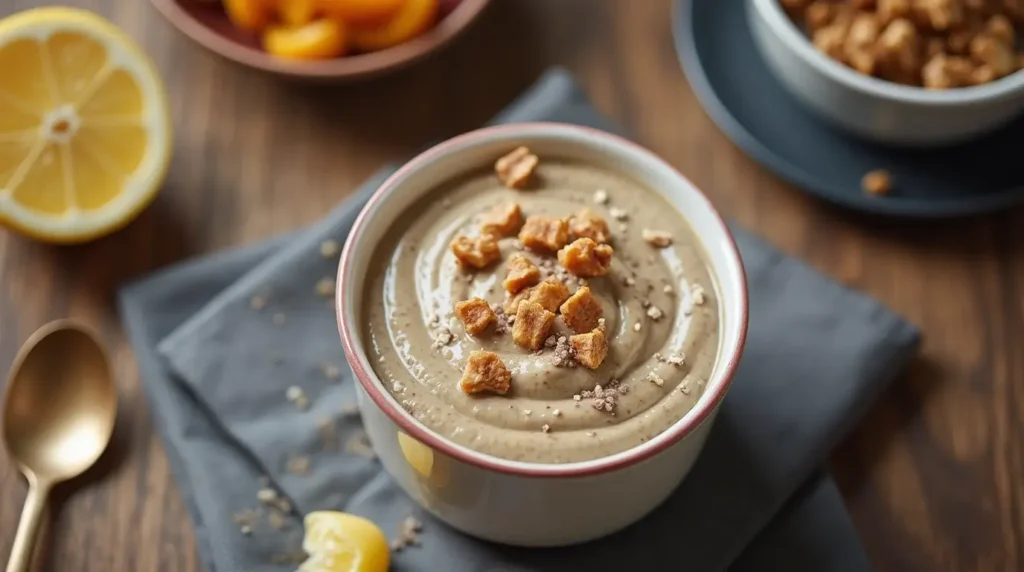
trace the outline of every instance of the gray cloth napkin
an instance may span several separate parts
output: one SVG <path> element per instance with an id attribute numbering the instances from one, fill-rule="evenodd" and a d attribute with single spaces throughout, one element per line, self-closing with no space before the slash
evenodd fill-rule
<path id="1" fill-rule="evenodd" d="M 870 568 L 835 485 L 820 468 L 828 453 L 915 352 L 918 330 L 874 301 L 835 284 L 738 228 L 734 229 L 749 279 L 751 316 L 747 352 L 704 451 L 688 478 L 665 504 L 641 522 L 613 536 L 581 546 L 557 549 L 517 549 L 479 541 L 455 532 L 418 509 L 372 459 L 359 455 L 360 425 L 349 409 L 354 402 L 354 383 L 341 352 L 330 298 L 318 292 L 318 280 L 334 278 L 337 262 L 330 240 L 341 245 L 361 205 L 393 168 L 384 169 L 321 222 L 302 232 L 176 265 L 124 288 L 119 295 L 120 310 L 137 356 L 146 392 L 185 502 L 194 521 L 201 556 L 210 572 L 280 572 L 296 566 L 276 563 L 299 546 L 302 536 L 300 514 L 319 509 L 342 510 L 368 516 L 392 535 L 405 515 L 414 514 L 425 522 L 421 545 L 394 554 L 393 570 L 430 572 L 595 570 L 696 571 L 816 570 L 861 571 Z M 556 68 L 495 119 L 495 123 L 539 120 L 571 122 L 617 131 L 596 113 L 570 75 Z M 268 482 L 293 504 L 297 511 L 280 531 L 261 517 L 249 537 L 242 534 L 232 517 L 259 506 L 256 492 Z M 286 398 L 287 387 L 300 386 L 310 406 L 304 411 Z"/>

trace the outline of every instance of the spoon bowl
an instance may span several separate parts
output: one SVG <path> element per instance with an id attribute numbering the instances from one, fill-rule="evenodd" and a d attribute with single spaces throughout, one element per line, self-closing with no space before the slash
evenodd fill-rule
<path id="1" fill-rule="evenodd" d="M 26 570 L 49 490 L 55 484 L 79 475 L 96 462 L 110 441 L 116 416 L 117 402 L 114 380 L 106 353 L 99 341 L 89 330 L 71 321 L 61 320 L 43 326 L 25 342 L 14 361 L 8 378 L 3 407 L 2 430 L 3 442 L 12 459 L 26 476 L 30 489 L 8 567 L 9 572 Z"/>

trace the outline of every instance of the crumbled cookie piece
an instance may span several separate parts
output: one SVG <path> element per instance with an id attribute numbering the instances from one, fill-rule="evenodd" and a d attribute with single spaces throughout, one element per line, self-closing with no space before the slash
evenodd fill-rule
<path id="1" fill-rule="evenodd" d="M 560 306 L 560 311 L 564 323 L 577 333 L 588 333 L 598 326 L 603 315 L 603 309 L 601 304 L 591 292 L 590 287 L 582 287 Z"/>
<path id="2" fill-rule="evenodd" d="M 653 246 L 659 248 L 669 247 L 672 243 L 672 235 L 665 231 L 644 228 L 641 233 L 644 241 Z"/>
<path id="3" fill-rule="evenodd" d="M 555 314 L 547 310 L 540 304 L 526 300 L 519 304 L 512 330 L 513 341 L 520 346 L 535 350 L 539 350 L 543 345 L 550 332 L 555 320 Z"/>
<path id="4" fill-rule="evenodd" d="M 588 208 L 584 208 L 571 216 L 568 221 L 570 235 L 574 238 L 588 238 L 598 243 L 605 244 L 611 242 L 612 237 L 607 222 L 598 214 Z"/>
<path id="5" fill-rule="evenodd" d="M 432 335 L 432 347 L 435 349 L 439 349 L 449 344 L 454 340 L 454 336 L 448 327 L 443 327 L 443 326 L 436 329 Z"/>
<path id="6" fill-rule="evenodd" d="M 460 381 L 460 389 L 467 394 L 473 394 L 485 392 L 491 392 L 499 394 L 506 394 L 510 388 L 511 382 L 511 373 L 497 354 L 489 351 L 476 350 L 470 353 L 463 375 Z"/>
<path id="7" fill-rule="evenodd" d="M 557 251 L 568 243 L 569 235 L 567 222 L 560 218 L 537 216 L 530 216 L 526 220 L 517 237 L 525 248 L 544 253 Z"/>
<path id="8" fill-rule="evenodd" d="M 588 333 L 574 335 L 570 337 L 570 343 L 575 355 L 575 360 L 580 364 L 590 369 L 596 369 L 602 364 L 608 353 L 608 344 L 603 328 L 596 328 Z"/>
<path id="9" fill-rule="evenodd" d="M 484 300 L 480 298 L 472 298 L 470 299 L 456 303 L 454 309 L 455 314 L 463 323 L 467 331 L 474 336 L 478 336 L 482 334 L 493 324 L 497 323 L 497 317 L 488 303 Z"/>
<path id="10" fill-rule="evenodd" d="M 489 234 L 498 237 L 504 237 L 515 236 L 519 229 L 522 223 L 522 216 L 520 207 L 518 203 L 511 201 L 507 201 L 496 205 L 489 210 L 484 216 L 481 226 L 481 234 L 485 235 Z"/>
<path id="11" fill-rule="evenodd" d="M 503 335 L 509 332 L 511 328 L 511 326 L 508 315 L 505 312 L 502 306 L 498 304 L 495 304 L 490 307 L 494 313 L 496 318 L 495 327 L 495 332 L 498 334 Z"/>
<path id="12" fill-rule="evenodd" d="M 521 253 L 516 253 L 509 257 L 507 265 L 507 273 L 506 278 L 503 282 L 503 286 L 507 292 L 514 294 L 536 284 L 540 281 L 541 275 L 540 269 L 532 263 L 528 257 Z"/>
<path id="13" fill-rule="evenodd" d="M 579 238 L 559 251 L 557 256 L 561 265 L 574 275 L 580 277 L 595 277 L 605 275 L 609 270 L 614 249 L 606 244 L 599 244 L 590 238 Z"/>
<path id="14" fill-rule="evenodd" d="M 517 189 L 525 187 L 539 163 L 539 158 L 535 155 L 525 146 L 521 146 L 496 161 L 495 170 L 500 180 L 506 187 Z"/>
<path id="15" fill-rule="evenodd" d="M 861 186 L 866 193 L 873 195 L 884 195 L 890 192 L 892 188 L 891 173 L 884 169 L 876 169 L 865 174 L 861 182 Z"/>
<path id="16" fill-rule="evenodd" d="M 552 363 L 557 367 L 568 368 L 572 368 L 577 365 L 575 353 L 569 340 L 566 336 L 558 336 L 555 342 L 552 357 Z M 548 339 L 556 337 L 552 336 Z"/>
<path id="17" fill-rule="evenodd" d="M 481 269 L 485 268 L 501 258 L 501 253 L 496 239 L 490 235 L 484 235 L 475 239 L 464 236 L 460 236 L 451 242 L 451 249 L 457 260 L 463 268 L 470 268 Z"/>
<path id="18" fill-rule="evenodd" d="M 665 381 L 657 373 L 653 372 L 649 372 L 646 377 L 649 382 L 653 383 L 659 387 L 664 386 Z"/>
<path id="19" fill-rule="evenodd" d="M 567 286 L 554 277 L 550 277 L 531 289 L 528 299 L 530 301 L 539 304 L 547 310 L 551 312 L 557 312 L 560 306 L 569 298 L 571 294 Z"/>

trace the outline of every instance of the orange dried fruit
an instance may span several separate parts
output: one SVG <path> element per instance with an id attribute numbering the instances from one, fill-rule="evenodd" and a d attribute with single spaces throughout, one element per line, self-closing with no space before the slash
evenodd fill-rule
<path id="1" fill-rule="evenodd" d="M 379 25 L 367 27 L 360 26 L 353 29 L 351 36 L 351 45 L 359 50 L 366 51 L 380 50 L 400 44 L 412 39 L 430 29 L 436 21 L 439 10 L 439 0 L 404 0 L 400 8 L 390 19 Z"/>
<path id="2" fill-rule="evenodd" d="M 309 23 L 313 20 L 316 13 L 316 9 L 315 0 L 277 0 L 277 10 L 278 16 L 282 23 L 289 27 L 299 27 Z"/>
<path id="3" fill-rule="evenodd" d="M 270 23 L 272 12 L 272 7 L 268 0 L 223 0 L 224 9 L 228 17 L 236 27 L 249 31 L 261 31 Z"/>
<path id="4" fill-rule="evenodd" d="M 346 47 L 346 32 L 341 23 L 331 19 L 320 19 L 298 27 L 272 26 L 265 31 L 263 37 L 263 45 L 265 50 L 272 55 L 284 58 L 299 59 L 320 59 L 336 57 L 343 55 Z"/>
<path id="5" fill-rule="evenodd" d="M 398 14 L 398 13 L 409 0 L 314 0 L 316 7 L 331 18 L 339 19 L 348 24 L 355 26 L 370 26 L 381 25 Z"/>

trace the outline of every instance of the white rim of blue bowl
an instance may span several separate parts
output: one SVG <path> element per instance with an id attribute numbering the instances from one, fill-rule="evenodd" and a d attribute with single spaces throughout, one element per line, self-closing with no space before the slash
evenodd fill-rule
<path id="1" fill-rule="evenodd" d="M 1000 100 L 1015 96 L 1024 96 L 1024 71 L 1017 71 L 995 81 L 983 85 L 943 90 L 928 90 L 924 88 L 902 85 L 862 74 L 830 58 L 816 49 L 808 38 L 787 15 L 777 0 L 751 0 L 760 15 L 788 46 L 796 52 L 802 59 L 821 73 L 852 88 L 880 98 L 912 104 L 944 106 L 969 105 Z"/>

